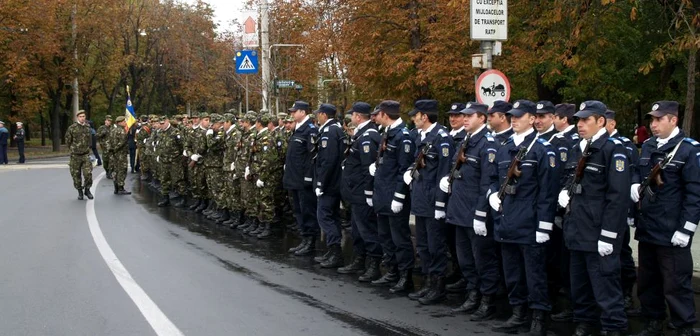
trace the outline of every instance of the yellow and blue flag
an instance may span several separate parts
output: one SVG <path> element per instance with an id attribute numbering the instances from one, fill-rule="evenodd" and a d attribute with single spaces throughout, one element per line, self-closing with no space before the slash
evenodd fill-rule
<path id="1" fill-rule="evenodd" d="M 125 114 L 125 119 L 127 124 L 127 128 L 129 128 L 134 124 L 135 124 L 137 120 L 134 108 L 133 107 L 130 97 L 130 95 L 128 85 L 127 88 L 127 98 Z"/>

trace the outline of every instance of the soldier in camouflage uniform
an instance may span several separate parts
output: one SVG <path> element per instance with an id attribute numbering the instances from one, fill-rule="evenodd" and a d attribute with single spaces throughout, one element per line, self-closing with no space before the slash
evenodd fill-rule
<path id="1" fill-rule="evenodd" d="M 240 137 L 240 128 L 236 122 L 236 118 L 232 112 L 236 111 L 231 110 L 223 115 L 225 135 L 224 140 L 224 145 L 225 149 L 223 157 L 223 198 L 225 205 L 224 216 L 219 220 L 223 225 L 227 225 L 233 228 L 240 224 L 240 215 L 241 211 L 239 203 L 240 187 L 240 182 L 238 177 L 235 173 L 236 171 L 235 162 L 237 151 L 236 146 Z"/>
<path id="2" fill-rule="evenodd" d="M 203 165 L 203 155 L 206 151 L 206 141 L 205 134 L 210 125 L 210 119 L 208 113 L 200 113 L 199 118 L 199 123 L 198 127 L 192 130 L 189 145 L 188 154 L 190 154 L 190 160 L 188 164 L 188 174 L 191 178 L 191 189 L 192 197 L 199 200 L 198 204 L 194 211 L 200 213 L 209 208 L 209 202 L 207 193 L 205 168 Z"/>
<path id="3" fill-rule="evenodd" d="M 245 222 L 236 228 L 246 233 L 257 228 L 255 208 L 256 204 L 254 197 L 250 197 L 255 191 L 255 183 L 250 175 L 250 164 L 252 156 L 252 150 L 255 145 L 256 130 L 252 127 L 257 119 L 257 114 L 253 111 L 248 111 L 243 119 L 242 124 L 243 127 L 240 141 L 238 145 L 238 154 L 236 158 L 236 174 L 244 173 L 240 182 L 240 204 L 244 212 Z"/>
<path id="4" fill-rule="evenodd" d="M 156 189 L 160 178 L 159 172 L 162 170 L 156 161 L 155 152 L 157 144 L 160 127 L 158 116 L 152 114 L 150 120 L 151 121 L 152 129 L 149 141 L 148 142 L 149 146 L 148 151 L 149 166 L 150 165 L 152 173 L 152 177 L 151 186 Z"/>
<path id="5" fill-rule="evenodd" d="M 127 157 L 128 153 L 126 123 L 124 115 L 116 118 L 117 126 L 110 131 L 109 144 L 114 173 L 114 185 L 115 187 L 114 194 L 123 195 L 128 195 L 132 193 L 127 191 L 124 188 L 125 179 L 127 174 L 128 165 Z"/>
<path id="6" fill-rule="evenodd" d="M 78 199 L 83 200 L 85 195 L 89 199 L 93 199 L 90 189 L 92 182 L 92 164 L 89 157 L 91 149 L 91 133 L 89 124 L 86 121 L 85 111 L 81 110 L 76 114 L 77 122 L 68 127 L 65 138 L 65 142 L 71 152 L 69 164 L 70 173 L 73 180 L 74 187 L 78 190 Z"/>
<path id="7" fill-rule="evenodd" d="M 192 168 L 188 165 L 191 161 L 190 157 L 193 153 L 191 149 L 192 147 L 193 134 L 195 130 L 199 128 L 199 114 L 193 114 L 192 118 L 188 119 L 188 122 L 182 133 L 184 137 L 183 148 L 183 152 L 182 154 L 185 162 L 186 172 L 185 174 L 186 178 L 186 184 L 188 191 L 188 196 L 192 198 L 194 201 L 189 207 L 190 210 L 195 210 L 202 202 L 200 198 L 195 198 L 192 192 L 193 187 L 194 183 L 193 178 L 191 174 Z"/>
<path id="8" fill-rule="evenodd" d="M 161 198 L 158 204 L 159 207 L 164 207 L 170 205 L 170 191 L 174 189 L 175 193 L 173 200 L 174 206 L 178 207 L 182 207 L 185 201 L 183 198 L 186 194 L 184 166 L 182 162 L 183 139 L 179 129 L 169 123 L 169 118 L 164 116 L 160 118 L 161 132 L 159 136 L 159 143 L 156 149 L 156 160 L 158 164 L 162 166 L 161 187 Z"/>
<path id="9" fill-rule="evenodd" d="M 223 178 L 223 167 L 224 139 L 223 118 L 220 114 L 212 113 L 210 117 L 212 125 L 210 129 L 206 131 L 205 135 L 206 141 L 206 152 L 204 155 L 204 164 L 206 171 L 206 181 L 210 199 L 215 205 L 212 211 L 204 214 L 210 219 L 216 221 L 223 216 L 223 209 L 225 206 L 222 196 Z"/>
<path id="10" fill-rule="evenodd" d="M 148 179 L 148 175 L 150 172 L 150 168 L 146 153 L 146 140 L 150 135 L 151 129 L 148 123 L 148 116 L 141 116 L 140 126 L 136 132 L 135 139 L 136 144 L 137 148 L 137 157 L 140 167 L 140 178 L 143 182 Z"/>
<path id="11" fill-rule="evenodd" d="M 112 169 L 111 162 L 110 151 L 108 147 L 110 130 L 113 128 L 111 115 L 106 115 L 104 125 L 100 126 L 96 132 L 96 136 L 103 153 L 102 162 L 103 160 L 103 167 L 106 173 L 106 177 L 111 180 L 112 176 Z"/>
<path id="12" fill-rule="evenodd" d="M 256 125 L 257 132 L 250 171 L 257 188 L 256 198 L 257 202 L 257 217 L 261 224 L 256 230 L 250 232 L 249 234 L 261 239 L 267 238 L 272 234 L 271 229 L 271 224 L 275 218 L 276 212 L 276 202 L 281 188 L 282 170 L 282 165 L 280 165 L 280 150 L 282 145 L 274 131 L 273 125 L 270 121 L 269 115 L 263 115 L 258 118 Z"/>

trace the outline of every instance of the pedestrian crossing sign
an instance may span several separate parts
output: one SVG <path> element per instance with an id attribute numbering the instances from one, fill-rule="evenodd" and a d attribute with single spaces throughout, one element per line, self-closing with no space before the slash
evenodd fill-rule
<path id="1" fill-rule="evenodd" d="M 244 50 L 236 52 L 235 63 L 235 72 L 238 74 L 256 74 L 258 71 L 258 55 L 256 51 L 252 50 Z"/>

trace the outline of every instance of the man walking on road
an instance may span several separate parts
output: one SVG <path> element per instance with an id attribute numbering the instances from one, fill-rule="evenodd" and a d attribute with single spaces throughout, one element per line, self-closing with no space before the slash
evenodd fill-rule
<path id="1" fill-rule="evenodd" d="M 92 182 L 92 165 L 89 158 L 91 139 L 91 135 L 90 128 L 86 121 L 85 111 L 81 110 L 76 114 L 77 122 L 72 125 L 67 129 L 65 143 L 69 147 L 71 155 L 70 156 L 69 167 L 74 186 L 78 191 L 78 199 L 83 200 L 85 195 L 89 199 L 93 199 L 90 189 Z"/>

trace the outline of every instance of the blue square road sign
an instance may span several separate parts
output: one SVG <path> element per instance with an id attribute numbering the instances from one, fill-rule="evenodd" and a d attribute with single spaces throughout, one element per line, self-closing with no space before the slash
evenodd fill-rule
<path id="1" fill-rule="evenodd" d="M 244 50 L 236 52 L 235 64 L 236 70 L 234 71 L 238 74 L 256 74 L 258 71 L 258 55 L 257 51 L 251 50 Z"/>

